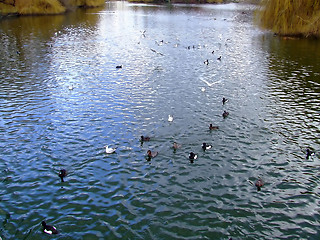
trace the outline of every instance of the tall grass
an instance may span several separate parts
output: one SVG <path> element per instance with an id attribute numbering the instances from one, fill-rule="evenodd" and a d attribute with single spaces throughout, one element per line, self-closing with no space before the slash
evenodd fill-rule
<path id="1" fill-rule="evenodd" d="M 31 14 L 57 14 L 65 12 L 65 9 L 58 0 L 16 0 L 16 4 L 15 5 L 19 13 L 20 14 L 24 15 Z"/>
<path id="2" fill-rule="evenodd" d="M 263 28 L 269 29 L 278 34 L 288 36 L 302 36 L 307 37 L 311 36 L 320 37 L 320 0 L 262 0 L 261 7 L 258 17 L 260 24 Z"/>

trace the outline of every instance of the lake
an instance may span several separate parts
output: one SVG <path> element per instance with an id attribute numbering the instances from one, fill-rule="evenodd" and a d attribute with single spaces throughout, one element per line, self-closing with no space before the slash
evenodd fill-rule
<path id="1" fill-rule="evenodd" d="M 205 5 L 159 5 L 133 4 L 122 1 L 111 1 L 101 8 L 76 10 L 65 15 L 49 16 L 32 16 L 1 19 L 0 25 L 0 235 L 2 239 L 227 239 L 320 239 L 320 172 L 319 152 L 320 148 L 320 42 L 314 39 L 302 40 L 275 37 L 272 33 L 259 29 L 254 21 L 254 5 L 241 4 Z M 58 235 L 50 236 L 42 232 L 42 220 L 60 230 Z M 68 174 L 62 183 L 58 175 L 60 169 L 66 169 Z M 158 152 L 158 156 L 147 161 L 147 150 Z M 117 147 L 115 154 L 106 154 L 105 146 Z M 259 192 L 254 184 L 261 178 L 264 184 Z M 317 153 L 306 160 L 306 148 Z M 199 157 L 192 163 L 188 157 L 191 151 Z M 204 152 L 201 147 L 204 142 L 214 147 Z M 140 136 L 150 136 L 150 141 L 140 142 Z M 209 132 L 209 123 L 220 128 Z M 181 145 L 177 150 L 173 150 L 173 141 Z M 230 112 L 228 117 L 222 118 L 223 111 Z M 173 115 L 173 122 L 168 122 L 168 115 Z M 222 104 L 223 96 L 229 100 Z"/>

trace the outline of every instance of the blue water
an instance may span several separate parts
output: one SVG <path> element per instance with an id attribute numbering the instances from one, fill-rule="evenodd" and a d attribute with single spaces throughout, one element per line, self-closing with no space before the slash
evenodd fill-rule
<path id="1" fill-rule="evenodd" d="M 104 8 L 81 10 L 58 16 L 38 16 L 1 19 L 0 24 L 1 57 L 0 69 L 0 237 L 4 239 L 230 239 L 319 239 L 319 184 L 320 114 L 320 45 L 318 40 L 294 40 L 275 37 L 269 32 L 260 30 L 253 21 L 253 5 L 235 4 L 213 5 L 148 5 L 123 2 L 107 2 Z M 55 236 L 49 236 L 42 232 L 42 220 L 57 227 L 60 233 Z M 146 160 L 147 149 L 160 152 L 151 162 Z M 305 160 L 306 147 L 316 151 L 316 156 Z M 58 176 L 59 169 L 66 169 L 68 174 L 63 183 Z M 191 164 L 187 155 L 192 151 L 198 154 L 198 159 Z M 117 148 L 116 153 L 109 155 L 105 153 L 105 145 Z M 254 185 L 259 177 L 265 182 L 260 192 Z M 214 146 L 205 152 L 201 148 L 203 141 Z M 141 135 L 150 136 L 151 140 L 142 144 L 139 140 Z M 182 147 L 174 152 L 171 144 L 176 140 Z M 219 130 L 209 131 L 209 123 L 219 126 Z M 224 109 L 231 114 L 226 118 L 221 117 Z M 175 121 L 167 122 L 169 114 L 173 115 Z M 222 105 L 223 96 L 230 101 Z"/>

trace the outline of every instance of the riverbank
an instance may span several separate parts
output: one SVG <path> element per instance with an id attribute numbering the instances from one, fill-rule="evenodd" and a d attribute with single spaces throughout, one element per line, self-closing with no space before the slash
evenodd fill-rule
<path id="1" fill-rule="evenodd" d="M 0 16 L 16 15 L 20 15 L 55 14 L 61 14 L 73 8 L 82 7 L 95 7 L 102 6 L 105 2 L 105 0 L 3 0 L 0 4 Z"/>

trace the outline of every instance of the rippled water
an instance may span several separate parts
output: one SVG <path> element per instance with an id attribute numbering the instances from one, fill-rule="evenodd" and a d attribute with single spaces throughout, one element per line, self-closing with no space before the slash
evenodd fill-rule
<path id="1" fill-rule="evenodd" d="M 253 6 L 237 4 L 215 5 L 181 5 L 167 6 L 132 4 L 124 2 L 108 2 L 104 8 L 81 10 L 61 16 L 43 16 L 2 19 L 0 23 L 1 56 L 0 63 L 0 235 L 2 239 L 46 239 L 41 226 L 42 219 L 57 227 L 60 233 L 49 239 L 206 239 L 319 239 L 319 201 L 320 193 L 319 154 L 305 161 L 305 149 L 310 148 L 316 151 L 320 150 L 320 42 L 315 40 L 280 39 L 258 29 L 253 22 Z M 158 156 L 149 162 L 145 157 L 148 149 L 159 152 Z M 118 147 L 115 154 L 107 155 L 104 151 L 104 145 Z M 68 175 L 62 184 L 57 172 L 63 168 L 67 169 Z M 187 157 L 191 150 L 198 154 L 198 159 L 192 164 Z M 265 184 L 259 192 L 254 184 L 260 176 Z M 213 145 L 213 149 L 203 152 L 201 146 L 204 141 Z M 138 141 L 141 135 L 151 136 L 151 141 L 142 144 Z M 219 130 L 208 132 L 209 122 L 219 126 Z M 183 146 L 176 151 L 172 150 L 174 140 Z M 223 110 L 231 112 L 228 118 L 222 119 Z M 172 123 L 167 122 L 168 114 L 175 116 Z M 224 106 L 221 101 L 223 97 L 230 99 Z M 123 69 L 116 69 L 116 65 L 123 65 Z M 210 64 L 203 64 L 207 58 Z"/>

